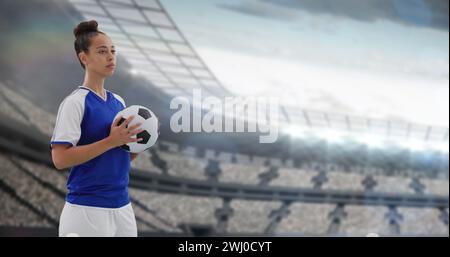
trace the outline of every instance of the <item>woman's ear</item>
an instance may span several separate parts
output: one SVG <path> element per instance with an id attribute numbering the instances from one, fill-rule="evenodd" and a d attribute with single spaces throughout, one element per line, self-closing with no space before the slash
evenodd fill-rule
<path id="1" fill-rule="evenodd" d="M 87 65 L 87 56 L 85 52 L 83 51 L 81 51 L 78 55 L 80 60 L 86 68 Z"/>

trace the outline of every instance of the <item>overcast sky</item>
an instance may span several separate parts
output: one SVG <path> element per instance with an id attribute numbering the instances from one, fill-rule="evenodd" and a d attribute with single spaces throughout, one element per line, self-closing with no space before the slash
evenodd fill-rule
<path id="1" fill-rule="evenodd" d="M 284 103 L 293 107 L 360 115 L 368 117 L 407 121 L 449 127 L 449 37 L 448 0 L 245 0 L 198 0 L 194 1 L 162 0 L 163 4 L 192 45 L 223 84 L 236 94 L 256 96 L 264 95 L 279 96 Z"/>

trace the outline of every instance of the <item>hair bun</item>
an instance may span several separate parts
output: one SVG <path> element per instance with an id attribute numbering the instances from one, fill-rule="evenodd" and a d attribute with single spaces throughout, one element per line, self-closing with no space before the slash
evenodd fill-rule
<path id="1" fill-rule="evenodd" d="M 98 25 L 97 21 L 93 20 L 89 20 L 91 21 L 86 21 L 79 23 L 77 27 L 74 30 L 74 34 L 76 38 L 83 34 L 91 32 L 98 32 Z"/>

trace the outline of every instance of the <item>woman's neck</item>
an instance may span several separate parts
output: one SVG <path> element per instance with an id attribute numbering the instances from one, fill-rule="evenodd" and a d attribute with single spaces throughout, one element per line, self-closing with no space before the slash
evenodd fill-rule
<path id="1" fill-rule="evenodd" d="M 86 71 L 85 76 L 83 86 L 89 88 L 96 93 L 104 98 L 106 93 L 105 94 L 104 86 L 105 78 L 100 76 L 95 76 L 97 75 L 87 72 Z"/>

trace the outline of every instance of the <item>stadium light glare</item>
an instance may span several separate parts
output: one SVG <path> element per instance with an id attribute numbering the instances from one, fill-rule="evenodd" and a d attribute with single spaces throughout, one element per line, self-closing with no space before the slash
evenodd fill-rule
<path id="1" fill-rule="evenodd" d="M 284 130 L 287 134 L 294 138 L 301 138 L 305 137 L 307 133 L 306 132 L 302 127 L 294 125 L 290 126 L 289 126 L 285 129 Z"/>
<path id="2" fill-rule="evenodd" d="M 433 147 L 432 148 L 443 153 L 444 153 L 448 154 L 449 152 L 449 142 L 444 142 L 446 143 L 441 143 L 433 145 Z"/>
<path id="3" fill-rule="evenodd" d="M 421 141 L 413 140 L 409 140 L 402 143 L 400 144 L 404 147 L 412 151 L 418 152 L 423 151 L 429 148 L 430 147 L 427 147 L 425 143 Z"/>
<path id="4" fill-rule="evenodd" d="M 339 143 L 343 141 L 343 134 L 336 131 L 331 130 L 327 130 L 317 134 L 317 136 L 322 138 L 331 143 Z"/>
<path id="5" fill-rule="evenodd" d="M 382 138 L 379 136 L 374 135 L 370 134 L 365 134 L 357 138 L 357 140 L 362 143 L 365 144 L 371 148 L 380 148 L 383 146 L 384 142 L 383 138 Z"/>
<path id="6" fill-rule="evenodd" d="M 133 75 L 138 75 L 139 73 L 139 71 L 133 68 L 131 70 L 130 68 L 130 73 Z"/>

